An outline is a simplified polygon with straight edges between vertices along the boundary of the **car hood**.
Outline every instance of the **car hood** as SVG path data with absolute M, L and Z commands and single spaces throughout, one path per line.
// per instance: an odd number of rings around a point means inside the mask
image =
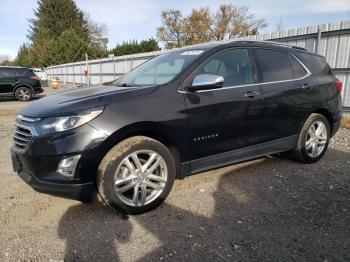
M 144 95 L 155 90 L 158 86 L 140 87 L 124 87 L 97 85 L 99 86 L 83 87 L 61 92 L 53 95 L 48 96 L 32 102 L 27 106 L 21 110 L 20 114 L 25 116 L 37 118 L 42 117 L 59 116 L 75 114 L 91 109 L 96 108 L 103 107 L 108 104 L 117 102 L 120 100 L 131 98 L 135 96 Z

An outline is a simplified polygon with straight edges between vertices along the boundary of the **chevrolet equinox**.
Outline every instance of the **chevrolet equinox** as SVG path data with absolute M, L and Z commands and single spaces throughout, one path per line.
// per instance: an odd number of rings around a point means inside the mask
M 124 213 L 135 214 L 149 211 L 162 203 L 170 192 L 175 178 L 182 178 L 192 174 L 268 155 L 286 152 L 294 159 L 303 163 L 313 163 L 322 158 L 326 151 L 330 139 L 336 132 L 340 125 L 342 107 L 341 96 L 342 83 L 336 79 L 324 57 L 309 52 L 303 48 L 270 42 L 246 41 L 234 41 L 226 44 L 190 47 L 165 53 L 146 62 L 108 85 L 79 88 L 49 96 L 31 103 L 21 111 L 17 118 L 13 139 L 12 156 L 13 167 L 20 177 L 39 192 L 90 202 L 95 188 L 107 205 Z

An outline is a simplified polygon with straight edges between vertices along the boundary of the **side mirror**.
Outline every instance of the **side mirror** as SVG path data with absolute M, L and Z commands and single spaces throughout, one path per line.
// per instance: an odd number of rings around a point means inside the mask
M 187 87 L 187 90 L 192 92 L 196 91 L 205 90 L 211 89 L 220 88 L 223 86 L 224 82 L 224 77 L 218 75 L 208 74 L 199 74 L 194 78 L 191 86 Z

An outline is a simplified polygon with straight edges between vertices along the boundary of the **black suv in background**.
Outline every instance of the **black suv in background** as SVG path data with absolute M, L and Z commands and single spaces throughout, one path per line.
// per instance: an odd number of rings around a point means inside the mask
M 0 96 L 9 96 L 14 97 L 18 100 L 23 101 L 27 101 L 31 100 L 34 95 L 38 94 L 43 92 L 42 84 L 40 79 L 31 69 L 19 67 L 0 66 Z
M 334 76 L 324 57 L 309 52 L 301 48 L 268 42 L 246 41 L 235 41 L 227 44 L 195 47 L 176 50 L 156 57 L 143 64 L 109 85 L 79 88 L 43 98 L 25 107 L 17 117 L 12 156 L 14 171 L 37 191 L 89 202 L 95 188 L 108 205 L 123 212 L 134 214 L 150 210 L 162 203 L 169 193 L 175 179 L 218 167 L 282 152 L 287 152 L 296 160 L 303 163 L 317 162 L 325 154 L 330 139 L 337 131 L 340 125 L 342 104 L 341 95 L 342 84 Z

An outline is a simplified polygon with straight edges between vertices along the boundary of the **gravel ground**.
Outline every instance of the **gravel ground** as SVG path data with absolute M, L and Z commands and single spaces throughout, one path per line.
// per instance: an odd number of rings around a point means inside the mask
M 346 261 L 350 259 L 350 131 L 342 128 L 332 140 L 329 150 L 321 161 L 315 164 L 305 165 L 281 158 L 265 158 L 223 168 L 189 177 L 175 182 L 174 188 L 166 201 L 160 208 L 143 215 L 124 217 L 103 206 L 98 199 L 92 205 L 36 193 L 12 172 L 9 153 L 14 118 L 17 112 L 25 103 L 3 100 L 0 104 L 0 220 L 0 261 L 190 261 Z

